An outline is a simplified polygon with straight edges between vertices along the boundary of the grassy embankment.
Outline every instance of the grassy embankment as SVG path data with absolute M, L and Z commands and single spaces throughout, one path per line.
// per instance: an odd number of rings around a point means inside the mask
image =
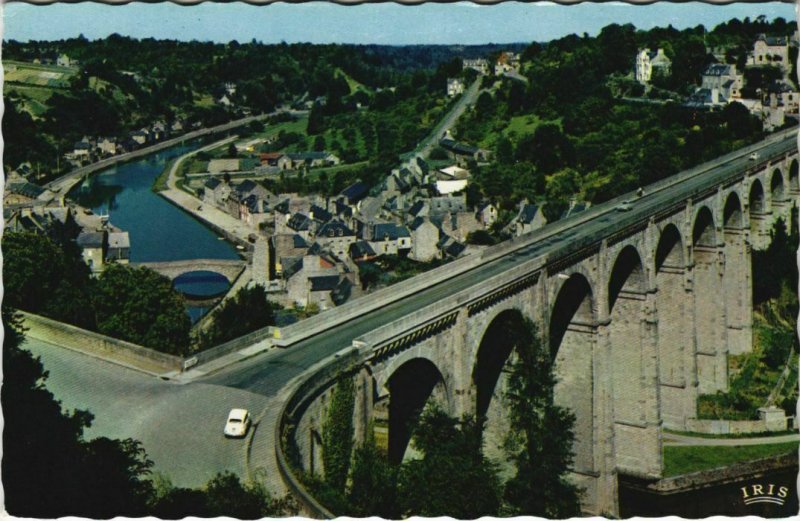
M 790 442 L 774 444 L 744 446 L 665 446 L 664 451 L 664 476 L 668 477 L 695 472 L 702 470 L 724 467 L 736 463 L 755 460 L 771 456 L 775 456 L 798 451 L 798 442 Z

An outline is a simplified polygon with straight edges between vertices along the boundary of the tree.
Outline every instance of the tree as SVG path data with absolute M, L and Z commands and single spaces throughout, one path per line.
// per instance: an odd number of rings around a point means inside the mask
M 401 464 L 398 480 L 398 496 L 402 516 L 416 515 L 428 517 L 447 516 L 459 519 L 474 519 L 479 517 L 496 515 L 500 507 L 501 487 L 496 465 L 482 455 L 482 423 L 470 418 L 459 420 L 451 418 L 438 408 L 432 407 L 424 410 L 413 435 L 413 443 L 416 449 L 423 453 L 422 459 L 413 459 Z
M 346 514 L 353 517 L 362 517 L 377 516 L 387 519 L 396 519 L 400 517 L 397 504 L 397 470 L 377 448 L 374 435 L 374 426 L 370 424 L 367 430 L 367 437 L 364 443 L 355 449 L 350 479 L 350 483 L 348 496 L 349 510 Z
M 265 517 L 283 517 L 297 514 L 297 506 L 290 496 L 274 500 L 262 484 L 257 482 L 242 483 L 238 477 L 229 472 L 219 473 L 202 488 L 192 489 L 175 487 L 165 478 L 157 476 L 156 494 L 152 498 L 149 513 L 163 519 L 180 519 L 191 516 L 204 517 L 231 517 L 241 519 L 259 519 Z
M 201 335 L 199 343 L 203 347 L 209 347 L 236 338 L 265 327 L 275 324 L 275 310 L 281 308 L 268 300 L 266 289 L 262 284 L 249 287 L 243 287 L 234 297 L 223 302 L 217 309 L 212 312 L 211 324 L 206 332 Z
M 491 245 L 495 244 L 495 240 L 488 231 L 484 230 L 476 230 L 467 234 L 466 244 L 479 245 Z
M 573 456 L 572 452 L 574 415 L 566 409 L 554 404 L 554 388 L 556 381 L 553 371 L 553 356 L 545 347 L 533 322 L 520 316 L 521 321 L 509 329 L 515 346 L 516 358 L 512 364 L 508 379 L 508 390 L 504 397 L 509 407 L 511 426 L 505 445 L 506 450 L 516 469 L 516 473 L 505 485 L 504 498 L 510 515 L 529 515 L 550 518 L 562 518 L 580 515 L 579 493 L 577 488 L 567 480 L 567 471 L 572 466 Z
M 189 345 L 189 333 L 191 326 L 182 295 L 173 289 L 171 281 L 167 278 L 150 269 L 111 264 L 106 268 L 97 281 L 92 300 L 96 315 L 99 332 L 110 336 L 156 349 L 167 353 L 181 355 L 186 353 Z
M 323 452 L 323 462 L 326 482 L 338 493 L 344 492 L 350 464 L 353 447 L 353 423 L 352 419 L 355 401 L 355 392 L 353 380 L 350 376 L 344 376 L 338 383 L 334 391 L 323 428 L 322 436 Z
M 92 329 L 94 325 L 94 319 L 91 307 L 86 305 L 89 300 L 91 282 L 89 270 L 83 261 L 80 252 L 70 239 L 74 238 L 70 232 L 65 231 L 62 235 L 55 230 L 54 236 L 61 236 L 63 246 L 46 236 L 29 232 L 9 232 L 4 235 L 2 242 L 4 254 L 3 276 L 5 288 L 5 304 L 22 310 L 41 314 L 82 327 Z
M 80 410 L 65 412 L 45 386 L 47 375 L 40 360 L 21 348 L 24 338 L 19 316 L 5 303 L 2 312 L 5 335 L 3 346 L 3 367 L 4 381 L 0 394 L 5 424 L 4 428 L 2 469 L 6 509 L 15 516 L 54 518 L 68 515 L 95 518 L 108 518 L 120 515 L 138 517 L 146 515 L 146 502 L 151 490 L 148 475 L 151 464 L 138 441 L 100 438 L 87 442 L 83 439 L 83 430 L 91 425 L 93 417 L 88 411 Z
M 236 158 L 238 154 L 237 155 L 237 150 L 235 145 L 234 143 L 230 143 L 227 148 L 227 157 L 234 158 Z

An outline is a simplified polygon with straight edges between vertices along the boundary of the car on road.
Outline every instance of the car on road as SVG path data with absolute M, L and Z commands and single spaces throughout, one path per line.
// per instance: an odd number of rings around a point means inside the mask
M 633 205 L 633 201 L 627 200 L 617 205 L 615 209 L 620 212 L 626 212 L 631 210 Z
M 754 152 L 750 154 L 749 157 L 750 160 L 756 160 L 760 157 L 759 156 L 758 152 Z
M 235 437 L 237 438 L 246 436 L 247 433 L 251 424 L 251 418 L 248 411 L 244 409 L 235 408 L 230 411 L 225 426 L 224 431 L 225 437 Z

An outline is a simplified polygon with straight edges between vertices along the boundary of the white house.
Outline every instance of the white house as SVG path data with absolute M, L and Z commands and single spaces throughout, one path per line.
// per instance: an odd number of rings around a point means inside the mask
M 635 63 L 635 79 L 641 83 L 645 83 L 650 82 L 655 71 L 656 75 L 669 76 L 671 69 L 671 61 L 664 53 L 663 49 L 659 48 L 655 53 L 649 49 L 642 49 L 637 53 Z
M 478 59 L 464 59 L 462 62 L 462 69 L 470 68 L 476 70 L 481 74 L 486 75 L 489 73 L 489 62 L 485 59 L 480 58 Z
M 454 165 L 437 171 L 436 182 L 436 188 L 440 195 L 445 195 L 461 191 L 467 187 L 470 177 L 470 172 L 467 170 Z
M 454 97 L 463 93 L 465 89 L 464 83 L 461 79 L 457 78 L 447 78 L 447 97 Z

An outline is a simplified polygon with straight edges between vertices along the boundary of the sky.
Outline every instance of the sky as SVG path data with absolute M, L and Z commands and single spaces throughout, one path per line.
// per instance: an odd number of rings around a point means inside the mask
M 134 3 L 112 6 L 95 3 L 37 5 L 14 2 L 2 6 L 3 40 L 54 40 L 82 35 L 90 39 L 103 38 L 114 33 L 140 38 L 146 37 L 224 42 L 235 40 L 245 42 L 256 39 L 265 43 L 289 42 L 379 44 L 471 44 L 546 41 L 572 33 L 596 35 L 601 28 L 611 23 L 631 23 L 642 29 L 671 24 L 679 29 L 702 24 L 709 28 L 732 18 L 755 17 L 762 14 L 771 19 L 780 15 L 788 20 L 795 19 L 795 5 L 790 3 L 740 3 L 721 6 L 696 2 L 679 4 L 666 2 L 637 6 L 621 3 L 584 3 L 565 7 L 550 2 L 536 3 L 506 2 L 492 6 L 478 5 L 467 2 L 406 6 L 390 3 L 350 6 L 321 2 L 294 4 L 281 3 L 257 6 L 241 3 L 204 3 L 192 6 L 181 6 L 171 3 Z

